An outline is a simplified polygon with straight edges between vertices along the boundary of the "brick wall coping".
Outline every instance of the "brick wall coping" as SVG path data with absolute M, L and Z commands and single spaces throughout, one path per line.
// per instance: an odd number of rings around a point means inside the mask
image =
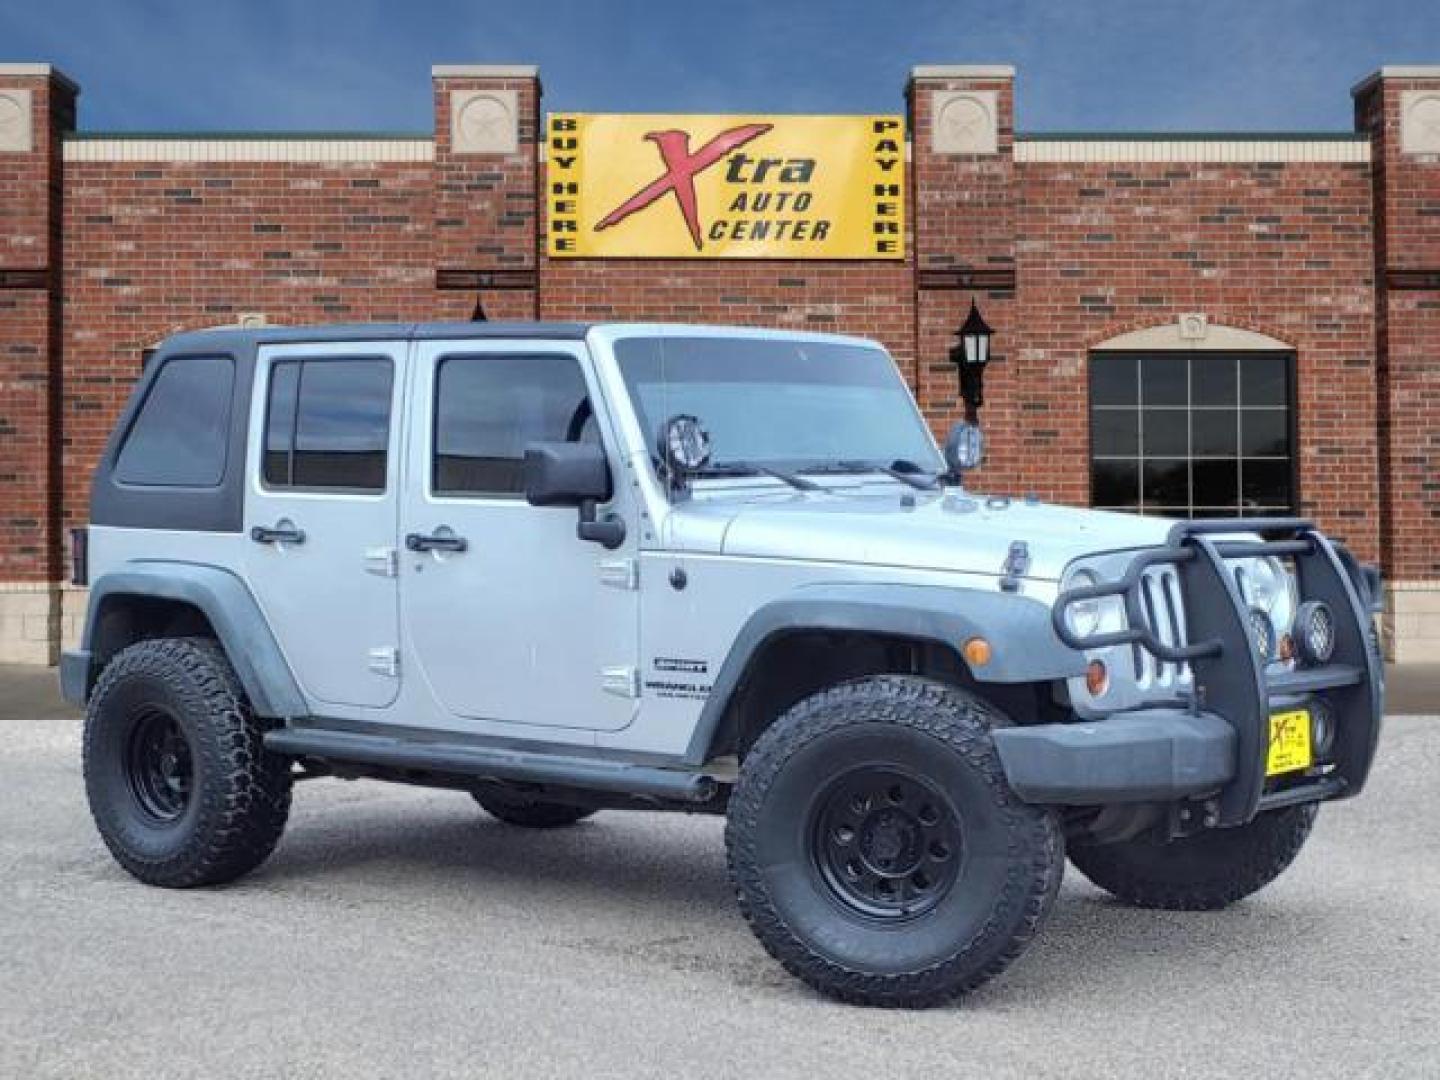
M 137 140 L 332 140 L 356 141 L 361 140 L 428 140 L 432 138 L 430 132 L 414 131 L 310 131 L 306 130 L 286 131 L 104 131 L 88 130 L 65 132 L 62 137 L 68 141 Z
M 1440 65 L 1386 65 L 1371 73 L 1355 84 L 1351 90 L 1351 95 L 1357 95 L 1369 88 L 1375 82 L 1382 79 L 1440 79 Z
M 269 136 L 255 134 L 206 136 L 125 134 L 118 136 L 90 133 L 80 138 L 66 137 L 63 142 L 63 159 L 67 162 L 400 162 L 426 163 L 434 160 L 434 139 L 427 135 L 319 135 L 285 134 Z
M 1039 138 L 1024 136 L 1015 139 L 1014 154 L 1016 162 L 1174 162 L 1209 163 L 1310 162 L 1367 163 L 1372 159 L 1369 139 L 1349 136 L 1218 137 L 1210 135 L 1130 136 L 1103 137 L 1087 135 L 1074 138 L 1047 135 Z
M 1279 142 L 1311 142 L 1340 141 L 1369 142 L 1369 133 L 1346 131 L 1118 131 L 1050 131 L 1016 132 L 1016 140 L 1038 141 L 1124 141 L 1175 142 L 1217 141 L 1242 142 L 1256 141 Z
M 37 77 L 52 78 L 74 91 L 78 92 L 79 84 L 49 63 L 0 63 L 0 77 Z
M 538 76 L 539 70 L 538 65 L 439 64 L 431 67 L 431 78 L 459 78 L 468 77 L 491 78 L 534 78 Z
M 932 78 L 1013 79 L 1017 71 L 1013 65 L 997 64 L 939 65 L 923 64 L 912 66 L 910 76 L 912 80 Z

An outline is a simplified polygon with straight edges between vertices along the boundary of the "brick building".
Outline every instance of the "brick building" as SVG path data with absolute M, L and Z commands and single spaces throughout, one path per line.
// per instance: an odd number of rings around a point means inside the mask
M 0 660 L 47 661 L 73 632 L 82 596 L 65 582 L 65 529 L 85 522 L 90 470 L 149 347 L 173 331 L 250 320 L 284 323 L 488 318 L 713 320 L 873 335 L 890 348 L 939 431 L 959 415 L 947 348 L 973 297 L 996 330 L 984 416 L 991 452 L 976 487 L 1147 511 L 1212 513 L 1291 509 L 1313 517 L 1387 572 L 1389 649 L 1398 659 L 1440 658 L 1440 278 L 1440 67 L 1384 68 L 1354 88 L 1355 132 L 1295 135 L 1025 135 L 1014 130 L 1013 71 L 1005 67 L 915 67 L 908 85 L 908 227 L 905 261 L 560 260 L 543 255 L 545 157 L 539 80 L 533 67 L 437 67 L 433 72 L 435 131 L 415 135 L 105 134 L 76 128 L 78 86 L 47 64 L 2 64 L 0 77 Z M 479 100 L 486 123 L 467 124 L 467 109 Z

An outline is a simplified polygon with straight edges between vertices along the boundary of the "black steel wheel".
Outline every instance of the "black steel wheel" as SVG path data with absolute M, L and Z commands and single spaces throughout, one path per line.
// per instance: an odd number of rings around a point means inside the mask
M 1053 812 L 1022 803 L 1007 785 L 990 732 L 1007 719 L 982 698 L 958 687 L 912 676 L 876 676 L 832 687 L 794 705 L 766 730 L 747 754 L 730 800 L 726 836 L 731 877 L 743 915 L 765 948 L 793 974 L 827 995 L 856 1004 L 918 1007 L 941 1003 L 985 983 L 1014 961 L 1038 932 L 1058 890 L 1064 866 L 1063 834 Z
M 125 770 L 127 782 L 140 810 L 159 823 L 170 823 L 181 817 L 189 804 L 194 778 L 194 768 L 189 744 L 178 722 L 169 710 L 152 704 L 140 706 L 131 722 L 133 726 L 128 741 Z
M 958 814 L 948 795 L 922 776 L 891 767 L 864 765 L 840 775 L 816 803 L 811 854 L 816 869 L 841 905 L 858 914 L 882 920 L 901 920 L 926 914 L 947 894 L 957 878 L 963 854 L 963 838 Z
M 207 638 L 145 640 L 121 651 L 108 662 L 88 703 L 84 737 L 84 775 L 91 812 L 102 839 L 118 863 L 140 880 L 170 888 L 230 882 L 263 862 L 277 843 L 288 816 L 292 780 L 290 762 L 264 749 L 263 738 L 268 722 L 254 716 L 222 648 Z

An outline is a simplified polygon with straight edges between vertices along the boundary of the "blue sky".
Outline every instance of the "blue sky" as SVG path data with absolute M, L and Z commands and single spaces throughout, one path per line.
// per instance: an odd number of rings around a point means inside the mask
M 82 84 L 81 128 L 96 130 L 429 130 L 432 124 L 428 74 L 431 63 L 524 62 L 540 64 L 547 108 L 584 111 L 801 112 L 899 111 L 905 75 L 914 63 L 1009 62 L 1019 67 L 1017 126 L 1022 130 L 1348 130 L 1351 124 L 1348 88 L 1380 63 L 1440 63 L 1440 0 L 1098 0 L 909 2 L 905 0 L 605 2 L 402 0 L 188 0 L 0 0 L 0 61 L 52 61 Z

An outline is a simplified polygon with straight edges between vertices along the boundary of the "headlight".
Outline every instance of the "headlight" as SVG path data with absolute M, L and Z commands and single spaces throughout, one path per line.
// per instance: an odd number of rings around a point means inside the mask
M 1073 633 L 1082 638 L 1088 638 L 1098 633 L 1123 629 L 1125 625 L 1123 602 L 1118 596 L 1110 595 L 1071 603 L 1066 610 L 1066 620 Z M 1100 584 L 1100 579 L 1093 571 L 1082 569 L 1074 572 L 1064 584 L 1064 590 L 1088 588 Z
M 1251 603 L 1267 613 L 1272 613 L 1287 589 L 1286 574 L 1282 564 L 1272 557 L 1253 560 L 1245 568 L 1249 578 Z
M 1247 608 L 1263 612 L 1267 615 L 1277 637 L 1283 638 L 1290 634 L 1295 616 L 1298 597 L 1295 579 L 1284 562 L 1273 556 L 1247 559 L 1237 562 L 1235 571 L 1236 581 Z
M 1067 610 L 1067 617 L 1070 628 L 1076 635 L 1083 638 L 1091 636 L 1098 630 L 1102 613 L 1100 598 L 1071 603 Z M 1073 575 L 1067 587 L 1075 589 L 1092 587 L 1100 583 L 1097 575 L 1087 570 L 1080 570 Z

